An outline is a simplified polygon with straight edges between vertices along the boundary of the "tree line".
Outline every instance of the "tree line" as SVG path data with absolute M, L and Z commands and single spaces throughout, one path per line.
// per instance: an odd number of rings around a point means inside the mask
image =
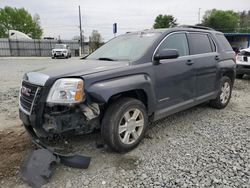
M 235 12 L 231 10 L 225 10 L 227 11 L 221 10 L 213 9 L 211 10 L 207 10 L 204 15 L 201 23 L 195 25 L 209 27 L 222 32 L 227 33 L 231 32 L 234 33 L 234 32 L 249 33 L 250 31 L 250 11 Z M 157 29 L 158 28 L 165 28 L 174 27 L 178 25 L 177 20 L 173 15 L 158 15 L 155 20 L 153 27 L 153 28 Z
M 36 14 L 33 16 L 26 10 L 23 8 L 14 8 L 7 6 L 0 9 L 0 38 L 4 38 L 8 37 L 8 30 L 17 30 L 26 34 L 34 39 L 39 39 L 42 37 L 43 31 L 40 24 L 40 18 L 38 14 Z M 211 10 L 207 10 L 204 15 L 201 23 L 195 25 L 210 27 L 216 30 L 223 32 L 235 32 L 250 33 L 250 10 L 246 11 L 239 12 L 235 12 L 231 10 L 225 10 L 227 11 L 221 10 L 213 9 Z M 177 20 L 173 15 L 165 15 L 159 14 L 155 19 L 153 26 L 154 29 L 161 28 L 167 28 L 174 27 L 178 25 Z M 98 46 L 98 42 L 101 43 L 102 39 L 101 35 L 98 31 L 94 30 L 91 35 L 89 39 L 91 41 L 94 43 L 92 48 L 94 49 Z

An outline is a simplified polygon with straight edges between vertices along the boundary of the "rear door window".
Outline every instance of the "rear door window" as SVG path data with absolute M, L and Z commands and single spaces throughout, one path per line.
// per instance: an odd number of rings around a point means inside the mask
M 212 46 L 211 43 L 212 42 L 210 38 L 209 38 L 207 34 L 199 33 L 190 33 L 189 35 L 189 39 L 191 43 L 191 53 L 192 55 L 199 54 L 210 53 L 215 51 L 215 46 Z

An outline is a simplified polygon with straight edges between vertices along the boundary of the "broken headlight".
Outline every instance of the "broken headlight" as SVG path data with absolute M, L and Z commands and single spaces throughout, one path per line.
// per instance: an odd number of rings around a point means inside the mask
M 84 98 L 84 87 L 83 89 L 84 83 L 82 79 L 72 78 L 62 78 L 64 79 L 60 79 L 55 82 L 50 90 L 49 94 L 47 98 L 47 102 L 49 103 L 64 104 L 69 104 L 81 102 Z

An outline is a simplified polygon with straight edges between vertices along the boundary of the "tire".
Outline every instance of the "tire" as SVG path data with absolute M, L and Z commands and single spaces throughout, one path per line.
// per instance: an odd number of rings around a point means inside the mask
M 120 153 L 124 153 L 130 151 L 136 147 L 140 142 L 143 138 L 147 129 L 148 121 L 148 116 L 144 104 L 140 101 L 136 99 L 130 98 L 122 98 L 117 101 L 109 106 L 104 115 L 102 122 L 101 131 L 102 137 L 105 143 L 113 150 Z M 134 114 L 137 118 L 132 118 Z M 121 131 L 119 134 L 119 130 Z
M 225 108 L 228 104 L 230 100 L 232 91 L 232 82 L 230 78 L 225 76 L 223 77 L 222 77 L 220 86 L 220 90 L 217 97 L 216 98 L 216 99 L 210 101 L 210 106 L 215 107 L 213 108 L 221 109 Z
M 244 75 L 245 74 L 236 74 L 236 78 L 238 79 L 242 79 Z

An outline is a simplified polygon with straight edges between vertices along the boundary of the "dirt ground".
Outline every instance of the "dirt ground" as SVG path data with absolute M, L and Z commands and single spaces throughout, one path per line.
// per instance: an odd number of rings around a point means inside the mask
M 0 160 L 1 158 L 0 165 L 0 181 L 6 178 L 16 176 L 23 161 L 28 152 L 35 148 L 35 147 L 30 141 L 30 140 L 24 130 L 20 128 L 15 128 L 17 129 L 7 129 L 0 131 Z

